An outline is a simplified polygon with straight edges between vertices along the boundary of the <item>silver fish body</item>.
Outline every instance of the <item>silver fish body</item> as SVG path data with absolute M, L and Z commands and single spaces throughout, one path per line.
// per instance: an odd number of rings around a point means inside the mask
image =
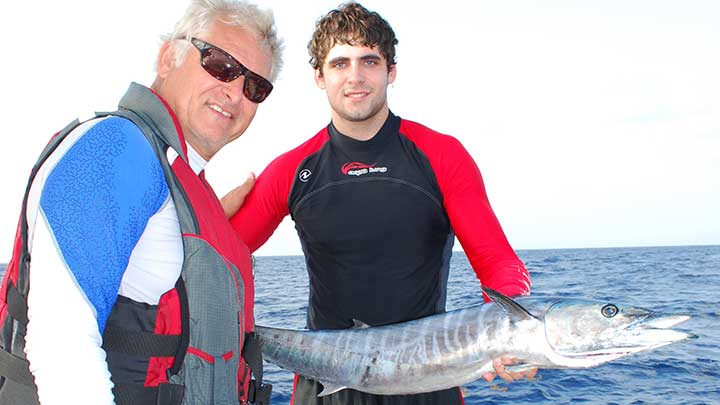
M 440 390 L 469 383 L 478 379 L 486 372 L 493 371 L 492 359 L 502 355 L 513 356 L 522 362 L 512 367 L 518 370 L 532 367 L 547 368 L 584 368 L 593 367 L 638 352 L 652 349 L 692 337 L 689 333 L 667 329 L 690 318 L 686 316 L 659 316 L 647 309 L 599 301 L 558 298 L 542 298 L 524 297 L 514 300 L 488 288 L 482 288 L 494 302 L 461 309 L 399 324 L 371 327 L 364 325 L 344 330 L 304 331 L 257 326 L 255 332 L 261 341 L 264 359 L 283 368 L 321 382 L 324 388 L 321 397 L 345 388 L 383 395 L 410 394 Z

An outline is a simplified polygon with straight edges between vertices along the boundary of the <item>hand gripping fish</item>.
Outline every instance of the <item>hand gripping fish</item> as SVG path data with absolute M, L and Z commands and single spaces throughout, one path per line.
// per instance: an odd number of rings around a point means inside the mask
M 393 325 L 370 327 L 357 322 L 355 328 L 342 330 L 305 331 L 256 326 L 255 332 L 261 341 L 264 359 L 283 368 L 319 381 L 323 386 L 322 396 L 347 388 L 382 395 L 410 394 L 440 390 L 466 384 L 478 379 L 486 372 L 493 372 L 492 359 L 504 355 L 515 357 L 522 363 L 507 367 L 511 372 L 531 368 L 589 368 L 633 354 L 695 337 L 689 333 L 668 329 L 687 320 L 689 316 L 678 315 L 662 316 L 646 309 L 607 302 L 580 299 L 523 297 L 512 299 L 487 287 L 482 287 L 492 302 Z

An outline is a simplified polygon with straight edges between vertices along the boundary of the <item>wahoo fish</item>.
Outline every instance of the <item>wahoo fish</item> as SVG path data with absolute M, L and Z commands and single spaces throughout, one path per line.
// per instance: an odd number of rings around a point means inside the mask
M 513 299 L 489 288 L 483 287 L 491 302 L 397 324 L 369 327 L 356 320 L 356 327 L 344 330 L 326 330 L 316 331 L 283 329 L 257 325 L 254 332 L 259 339 L 265 360 L 289 371 L 306 376 L 321 383 L 323 387 L 320 397 L 348 388 L 380 395 L 412 394 L 439 390 L 467 384 L 480 378 L 486 372 L 493 372 L 492 359 L 505 355 L 517 358 L 520 363 L 506 367 L 510 372 L 533 368 L 590 368 L 636 353 L 646 351 L 696 336 L 670 328 L 691 318 L 684 315 L 661 315 L 643 308 L 601 301 L 581 299 L 524 297 Z

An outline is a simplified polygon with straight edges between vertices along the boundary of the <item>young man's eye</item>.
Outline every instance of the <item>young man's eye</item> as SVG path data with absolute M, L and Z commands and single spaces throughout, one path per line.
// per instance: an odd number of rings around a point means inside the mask
M 337 63 L 333 63 L 332 66 L 333 68 L 338 69 L 344 68 L 346 65 L 346 63 L 344 62 L 335 62 Z

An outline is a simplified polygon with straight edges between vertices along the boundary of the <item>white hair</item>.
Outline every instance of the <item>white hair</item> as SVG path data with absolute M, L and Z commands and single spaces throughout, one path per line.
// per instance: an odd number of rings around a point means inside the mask
M 256 5 L 243 0 L 193 0 L 184 15 L 176 24 L 173 32 L 164 36 L 163 41 L 175 41 L 175 65 L 178 66 L 184 62 L 187 52 L 191 45 L 188 39 L 201 36 L 209 31 L 213 23 L 218 22 L 247 29 L 257 36 L 260 46 L 272 54 L 272 67 L 269 81 L 274 82 L 282 67 L 282 58 L 283 42 L 277 35 L 273 13 L 268 9 L 263 10 Z

